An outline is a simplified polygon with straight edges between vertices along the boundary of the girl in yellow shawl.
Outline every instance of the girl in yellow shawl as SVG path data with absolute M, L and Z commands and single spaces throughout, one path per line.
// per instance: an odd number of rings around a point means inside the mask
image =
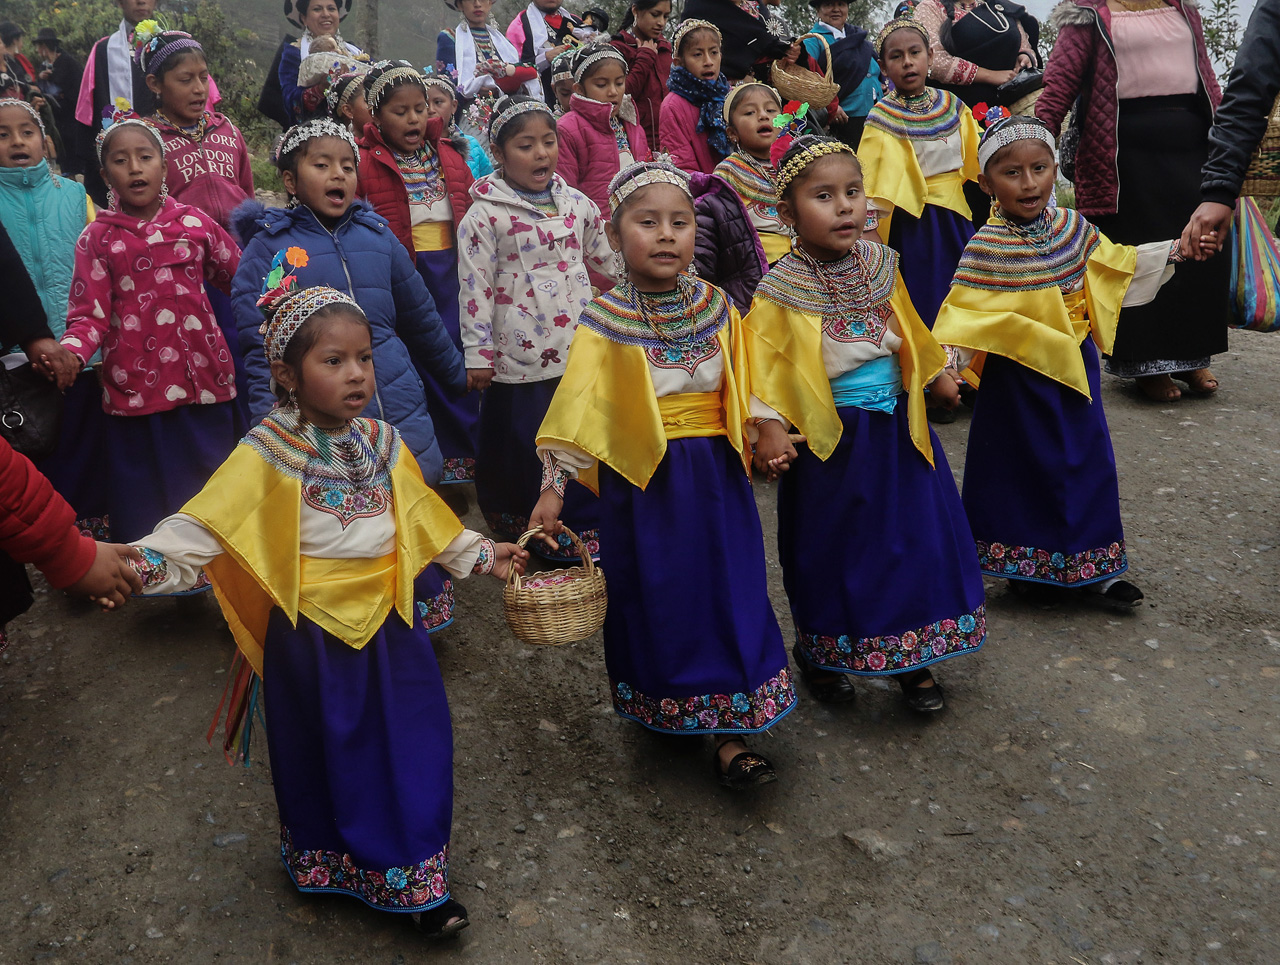
M 743 737 L 772 727 L 793 708 L 796 700 L 780 630 L 769 602 L 762 531 L 750 484 L 745 366 L 738 315 L 721 289 L 684 272 L 693 257 L 696 224 L 688 175 L 669 164 L 648 163 L 623 168 L 610 184 L 612 223 L 607 227 L 610 243 L 626 263 L 627 281 L 591 302 L 580 318 L 563 377 L 537 436 L 545 468 L 542 495 L 530 519 L 548 534 L 559 532 L 565 484 L 574 477 L 599 491 L 601 562 L 609 577 L 610 599 L 604 630 L 605 655 L 616 713 L 661 732 L 717 735 L 713 768 L 720 782 L 736 791 L 777 780 L 772 763 L 746 747 Z
M 778 499 L 779 553 L 797 635 L 793 655 L 815 699 L 838 703 L 855 697 L 850 676 L 889 676 L 899 682 L 908 706 L 921 713 L 941 710 L 945 699 L 928 666 L 980 648 L 986 636 L 984 593 L 971 535 L 946 458 L 925 417 L 925 390 L 953 407 L 959 401 L 956 385 L 944 369 L 947 358 L 913 308 L 898 270 L 899 256 L 889 247 L 860 239 L 867 211 L 861 169 L 851 148 L 835 139 L 804 137 L 793 142 L 779 167 L 780 215 L 795 229 L 798 245 L 764 276 L 744 326 L 754 415 L 758 424 L 757 466 L 773 476 L 783 473 Z M 797 450 L 786 434 L 792 424 L 808 442 Z
M 359 417 L 375 388 L 369 325 L 364 313 L 348 296 L 324 286 L 298 290 L 290 268 L 305 263 L 305 251 L 279 252 L 262 302 L 268 315 L 263 344 L 282 403 L 245 437 L 200 493 L 138 543 L 145 593 L 183 591 L 206 571 L 243 657 L 231 691 L 227 744 L 247 759 L 249 727 L 261 692 L 274 787 L 281 820 L 281 859 L 298 890 L 350 895 L 379 910 L 412 914 L 428 937 L 450 937 L 468 924 L 465 907 L 450 898 L 448 879 L 452 791 L 452 738 L 447 700 L 429 634 L 449 619 L 453 590 L 445 576 L 522 571 L 527 552 L 467 531 L 426 483 L 394 426 Z
M 1143 592 L 1120 576 L 1128 569 L 1114 455 L 1101 399 L 1098 353 L 1111 350 L 1122 306 L 1149 303 L 1183 257 L 1177 239 L 1134 247 L 1115 246 L 1075 210 L 1048 208 L 1057 171 L 1054 137 L 1038 119 L 1014 116 L 989 126 L 980 144 L 981 186 L 996 202 L 991 220 L 969 241 L 933 331 L 941 343 L 955 347 L 957 366 L 982 379 L 970 434 L 962 495 L 984 572 L 1009 579 L 1011 590 L 1061 600 L 1064 588 L 1114 609 L 1132 609 L 1142 602 Z

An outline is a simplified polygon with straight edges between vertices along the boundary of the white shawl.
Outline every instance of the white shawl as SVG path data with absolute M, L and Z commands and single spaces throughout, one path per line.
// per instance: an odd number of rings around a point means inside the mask
M 478 61 L 475 42 L 469 24 L 463 22 L 455 29 L 455 56 L 459 91 L 464 97 L 472 98 L 487 87 L 502 92 L 494 80 L 487 74 L 475 75 Z M 496 28 L 488 28 L 488 35 L 500 59 L 514 66 L 520 62 L 520 55 L 512 43 Z M 523 84 L 524 92 L 539 99 L 543 99 L 543 91 L 535 79 Z M 545 25 L 539 17 L 545 42 L 546 32 Z

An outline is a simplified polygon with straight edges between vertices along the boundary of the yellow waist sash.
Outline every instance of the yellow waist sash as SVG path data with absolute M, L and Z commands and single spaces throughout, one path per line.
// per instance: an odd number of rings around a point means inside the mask
M 412 237 L 415 250 L 421 252 L 432 252 L 448 250 L 454 247 L 454 227 L 451 222 L 444 221 L 440 222 L 425 222 L 412 226 Z
M 398 570 L 396 553 L 392 552 L 380 558 L 364 559 L 331 559 L 300 556 L 300 578 L 298 611 L 329 633 L 344 640 L 367 640 L 373 635 L 395 603 Z
M 702 393 L 681 393 L 658 398 L 657 402 L 664 433 L 668 440 L 689 438 L 727 435 L 723 406 L 719 391 Z
M 791 250 L 791 240 L 789 236 L 777 232 L 761 231 L 759 236 L 768 264 L 771 266 Z

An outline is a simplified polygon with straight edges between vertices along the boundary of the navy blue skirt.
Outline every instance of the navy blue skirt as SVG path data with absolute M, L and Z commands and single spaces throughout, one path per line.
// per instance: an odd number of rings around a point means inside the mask
M 1082 585 L 1114 577 L 1127 569 L 1115 460 L 1101 399 L 1098 355 L 1092 341 L 1086 338 L 1081 348 L 1093 402 L 1078 392 L 1002 356 L 987 355 L 977 404 L 973 413 L 964 478 L 963 500 L 975 538 L 983 571 L 1000 577 L 1060 585 Z
M 809 662 L 830 670 L 860 675 L 897 674 L 981 648 L 986 634 L 984 590 L 972 536 L 946 456 L 936 436 L 931 432 L 936 469 L 931 467 L 910 438 L 905 394 L 891 414 L 851 407 L 839 408 L 844 431 L 834 452 L 824 463 L 805 445 L 791 469 L 782 476 L 778 498 L 779 552 L 800 648 Z
M 914 308 L 927 326 L 932 329 L 938 312 L 949 291 L 959 261 L 968 241 L 975 233 L 973 222 L 946 208 L 927 203 L 919 219 L 900 209 L 893 212 L 887 244 L 903 255 L 899 268 Z
M 104 453 L 105 473 L 102 483 L 107 499 L 111 538 L 116 541 L 135 541 L 150 533 L 159 521 L 181 509 L 198 492 L 227 458 L 247 429 L 235 400 L 220 403 L 184 405 L 168 411 L 139 416 L 106 416 Z
M 484 393 L 480 421 L 480 438 L 475 481 L 477 500 L 490 530 L 502 540 L 514 541 L 528 529 L 529 516 L 541 495 L 542 465 L 537 455 L 536 436 L 561 379 L 511 384 L 493 382 Z M 599 559 L 598 499 L 580 483 L 568 483 L 561 520 L 578 535 L 594 558 Z M 548 560 L 573 562 L 581 559 L 566 536 L 560 536 L 561 551 L 550 551 L 541 540 L 531 540 L 527 549 Z
M 110 539 L 110 524 L 106 488 L 103 484 L 104 472 L 104 440 L 109 417 L 102 408 L 102 391 L 97 369 L 84 368 L 64 395 L 64 410 L 56 450 L 38 464 L 41 472 L 48 477 L 55 489 L 75 510 L 77 527 L 85 534 L 99 540 Z
M 430 372 L 415 359 L 414 364 L 423 384 L 429 413 L 443 457 L 442 485 L 474 480 L 479 426 L 480 393 L 470 392 L 458 397 L 446 390 Z M 456 249 L 419 253 L 415 264 L 434 301 L 435 307 L 456 348 L 462 349 L 459 314 L 460 290 Z
M 610 598 L 604 629 L 605 655 L 616 713 L 658 731 L 686 733 L 752 733 L 768 729 L 794 707 L 796 696 L 779 627 L 769 601 L 762 531 L 752 490 L 740 459 L 724 437 L 673 440 L 646 489 L 642 491 L 605 466 L 600 469 L 601 564 L 609 578 Z
M 424 620 L 408 627 L 394 611 L 364 648 L 357 650 L 329 635 L 303 616 L 295 629 L 278 608 L 272 615 L 265 642 L 262 685 L 271 768 L 281 824 L 281 857 L 299 891 L 345 894 L 385 911 L 413 912 L 431 908 L 449 898 L 448 861 L 453 795 L 451 723 L 444 685 Z M 440 576 L 426 573 L 417 581 L 418 612 L 435 610 Z

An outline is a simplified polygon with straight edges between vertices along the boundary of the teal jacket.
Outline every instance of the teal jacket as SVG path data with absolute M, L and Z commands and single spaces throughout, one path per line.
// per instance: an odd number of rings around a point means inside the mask
M 0 221 L 12 239 L 37 290 L 54 336 L 59 339 L 64 332 L 75 258 L 76 241 L 91 218 L 93 208 L 81 183 L 52 174 L 45 159 L 30 168 L 0 168 Z

